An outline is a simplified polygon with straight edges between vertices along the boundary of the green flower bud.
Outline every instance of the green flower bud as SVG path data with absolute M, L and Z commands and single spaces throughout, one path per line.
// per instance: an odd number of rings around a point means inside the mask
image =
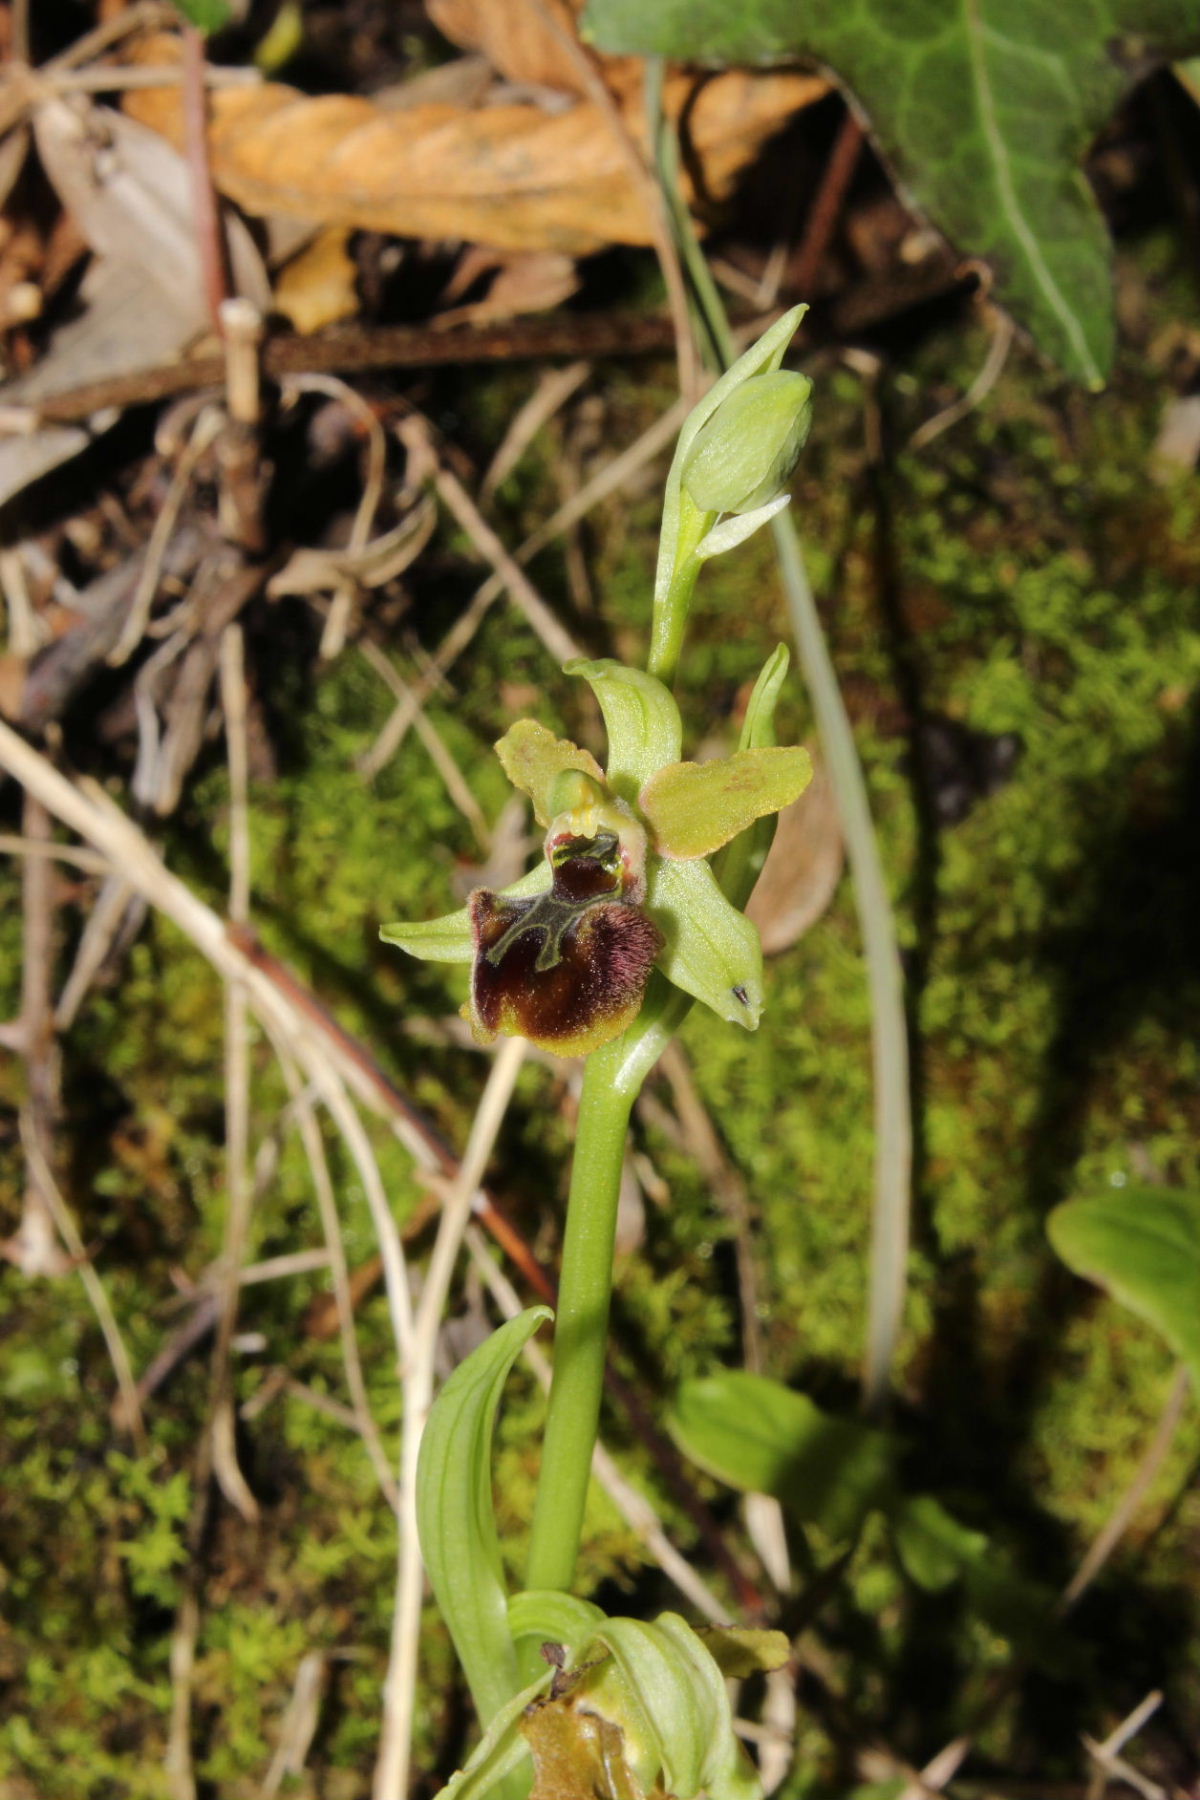
M 789 481 L 810 428 L 812 382 L 800 373 L 779 370 L 750 377 L 724 399 L 694 440 L 682 468 L 682 484 L 692 500 L 703 512 L 743 514 L 758 509 L 779 495 Z

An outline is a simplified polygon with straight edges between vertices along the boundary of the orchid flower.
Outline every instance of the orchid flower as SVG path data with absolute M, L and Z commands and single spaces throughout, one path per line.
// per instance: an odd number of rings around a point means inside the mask
M 545 830 L 542 860 L 523 879 L 498 893 L 478 888 L 458 913 L 424 923 L 399 923 L 383 928 L 383 939 L 421 958 L 473 964 L 471 995 L 464 1011 L 480 1043 L 506 1032 L 563 1055 L 586 1054 L 622 1033 L 637 1015 L 652 967 L 728 1021 L 755 1029 L 763 1004 L 761 946 L 755 926 L 727 899 L 706 859 L 745 829 L 799 797 L 812 775 L 805 749 L 759 744 L 707 763 L 681 761 L 682 724 L 674 696 L 657 678 L 610 660 L 578 660 L 564 670 L 589 682 L 600 706 L 608 734 L 608 765 L 603 772 L 591 754 L 529 719 L 515 723 L 495 747 L 511 783 L 531 799 L 536 819 Z M 757 709 L 772 708 L 787 659 L 781 650 L 770 661 L 755 695 L 770 693 Z

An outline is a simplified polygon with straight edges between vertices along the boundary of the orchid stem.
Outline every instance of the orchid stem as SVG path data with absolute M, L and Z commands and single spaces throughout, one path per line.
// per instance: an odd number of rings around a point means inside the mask
M 570 1590 L 580 1542 L 603 1384 L 617 1211 L 626 1136 L 632 1104 L 641 1078 L 631 1083 L 617 1077 L 624 1039 L 619 1038 L 588 1057 L 579 1107 L 576 1143 L 566 1221 L 555 1331 L 553 1378 L 532 1527 L 526 1586 L 535 1590 Z

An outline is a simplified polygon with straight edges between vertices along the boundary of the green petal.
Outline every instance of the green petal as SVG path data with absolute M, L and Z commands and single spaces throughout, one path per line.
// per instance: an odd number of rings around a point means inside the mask
M 763 1004 L 761 944 L 756 927 L 725 899 L 706 861 L 679 862 L 653 857 L 649 860 L 647 908 L 666 940 L 658 965 L 674 984 L 712 1008 L 720 1017 L 750 1029 L 757 1028 Z
M 531 798 L 538 823 L 547 828 L 554 815 L 552 794 L 559 777 L 568 771 L 580 771 L 603 785 L 603 773 L 590 753 L 567 740 L 558 738 L 538 722 L 525 719 L 516 722 L 495 745 L 496 752 L 511 783 Z
M 609 746 L 606 781 L 622 799 L 633 802 L 649 777 L 665 765 L 679 761 L 682 743 L 682 728 L 678 708 L 670 691 L 653 676 L 608 659 L 594 661 L 576 660 L 565 665 L 564 672 L 585 679 L 592 688 L 604 717 Z
M 660 770 L 644 787 L 639 798 L 639 808 L 650 827 L 659 853 L 670 858 L 689 859 L 708 856 L 763 816 L 779 811 L 798 797 L 811 780 L 812 768 L 808 752 L 800 747 L 743 749 L 730 757 L 706 763 L 680 762 Z
M 430 921 L 397 922 L 381 927 L 380 938 L 420 959 L 456 963 L 471 963 L 474 959 L 474 942 L 469 909 L 464 907 L 453 913 Z M 521 898 L 549 889 L 552 881 L 552 873 L 546 861 L 541 861 L 524 876 L 501 892 L 504 897 Z
M 776 742 L 774 727 L 774 716 L 780 693 L 789 668 L 790 654 L 788 647 L 781 642 L 767 660 L 757 679 L 748 704 L 739 741 L 739 750 L 773 746 Z
M 763 818 L 753 829 L 738 836 L 725 849 L 712 865 L 721 889 L 736 908 L 743 911 L 764 863 L 774 837 L 775 821 L 769 816 Z M 738 745 L 740 751 L 772 747 L 776 744 L 775 711 L 789 666 L 790 656 L 787 646 L 781 643 L 767 660 L 757 680 L 748 704 Z

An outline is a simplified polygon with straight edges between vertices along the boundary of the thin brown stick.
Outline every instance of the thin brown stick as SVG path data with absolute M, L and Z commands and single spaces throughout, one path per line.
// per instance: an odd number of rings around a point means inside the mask
M 668 354 L 674 341 L 669 319 L 615 313 L 590 317 L 581 315 L 519 320 L 480 328 L 462 327 L 449 330 L 408 326 L 350 327 L 329 331 L 316 338 L 287 333 L 268 339 L 263 349 L 263 371 L 268 378 L 324 372 L 348 374 L 387 369 L 411 369 L 517 361 L 546 361 L 562 358 L 632 357 Z M 204 354 L 130 374 L 87 383 L 31 405 L 11 406 L 5 410 L 5 430 L 33 431 L 42 424 L 80 422 L 103 410 L 150 403 L 222 386 L 226 368 L 222 354 Z
M 863 128 L 854 112 L 848 108 L 840 127 L 802 236 L 795 263 L 793 279 L 795 292 L 805 296 L 811 290 L 843 207 L 847 191 L 857 163 L 864 137 Z
M 186 21 L 182 27 L 184 153 L 189 173 L 198 250 L 206 299 L 214 328 L 221 332 L 221 304 L 231 295 L 227 251 L 210 164 L 207 130 L 206 52 L 204 35 L 197 27 Z
M 249 1524 L 257 1520 L 260 1510 L 236 1459 L 231 1357 L 241 1288 L 240 1275 L 249 1236 L 253 1191 L 249 1175 L 249 1058 L 247 1002 L 244 984 L 234 978 L 225 986 L 225 1122 L 226 1219 L 218 1289 L 218 1315 L 211 1370 L 212 1469 L 226 1498 Z M 238 625 L 228 625 L 220 639 L 220 683 L 226 735 L 230 790 L 230 919 L 244 926 L 249 908 L 249 829 L 247 791 L 248 773 L 243 639 Z

